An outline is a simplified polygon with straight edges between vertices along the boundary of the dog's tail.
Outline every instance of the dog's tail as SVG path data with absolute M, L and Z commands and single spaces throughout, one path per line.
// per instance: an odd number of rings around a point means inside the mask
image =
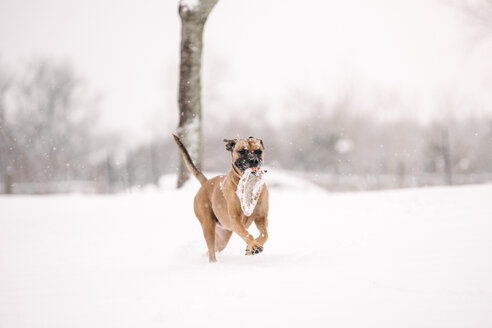
M 173 134 L 174 139 L 182 155 L 188 169 L 198 180 L 202 186 L 208 180 L 203 174 L 195 165 L 192 160 L 187 150 L 181 141 L 180 138 Z

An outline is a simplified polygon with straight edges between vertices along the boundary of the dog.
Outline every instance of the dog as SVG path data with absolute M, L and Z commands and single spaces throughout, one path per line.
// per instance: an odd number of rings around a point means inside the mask
M 178 137 L 173 134 L 176 143 L 190 172 L 197 178 L 201 185 L 194 199 L 194 212 L 201 225 L 208 249 L 209 261 L 216 262 L 216 252 L 221 252 L 227 245 L 233 232 L 243 239 L 247 246 L 245 255 L 254 255 L 263 251 L 263 246 L 268 238 L 268 201 L 269 197 L 267 186 L 263 185 L 256 205 L 251 215 L 247 216 L 243 213 L 240 201 L 236 193 L 237 187 L 242 175 L 248 168 L 259 169 L 263 163 L 264 153 L 264 145 L 261 139 L 250 137 L 246 139 L 225 139 L 227 151 L 231 152 L 232 164 L 227 175 L 223 175 L 208 179 L 203 174 L 194 164 L 187 150 Z M 254 222 L 260 233 L 255 239 L 246 229 Z

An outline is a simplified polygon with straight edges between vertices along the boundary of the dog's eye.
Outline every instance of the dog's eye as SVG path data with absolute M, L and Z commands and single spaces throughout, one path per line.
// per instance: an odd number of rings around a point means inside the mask
M 245 148 L 242 149 L 237 152 L 242 155 L 244 155 L 248 153 L 248 150 Z
M 253 152 L 255 152 L 255 154 L 260 155 L 262 154 L 262 150 L 261 149 L 257 149 Z

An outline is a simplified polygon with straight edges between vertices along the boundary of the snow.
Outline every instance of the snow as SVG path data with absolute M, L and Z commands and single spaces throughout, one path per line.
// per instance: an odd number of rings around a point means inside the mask
M 335 143 L 335 150 L 339 153 L 346 153 L 351 151 L 354 147 L 354 142 L 351 140 L 346 138 L 342 138 Z
M 286 173 L 270 170 L 265 178 L 270 190 L 270 237 L 261 255 L 244 257 L 245 244 L 235 235 L 217 263 L 209 264 L 200 226 L 193 215 L 192 204 L 198 183 L 193 181 L 178 191 L 167 187 L 167 182 L 159 189 L 147 188 L 143 191 L 109 196 L 84 196 L 80 195 L 0 197 L 0 327 L 243 327 L 253 325 L 261 327 L 492 327 L 492 185 L 401 190 L 357 193 L 328 193 Z
M 192 10 L 199 5 L 199 0 L 180 0 L 180 5 L 183 7 L 189 9 L 187 10 Z

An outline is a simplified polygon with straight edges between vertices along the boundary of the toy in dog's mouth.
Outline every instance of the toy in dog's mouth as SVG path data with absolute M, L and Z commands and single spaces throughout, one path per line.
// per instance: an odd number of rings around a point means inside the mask
M 266 173 L 260 168 L 247 168 L 242 175 L 237 186 L 236 194 L 239 199 L 241 204 L 241 208 L 243 212 L 246 216 L 250 216 L 253 212 L 259 199 L 263 186 L 265 183 L 262 176 Z

